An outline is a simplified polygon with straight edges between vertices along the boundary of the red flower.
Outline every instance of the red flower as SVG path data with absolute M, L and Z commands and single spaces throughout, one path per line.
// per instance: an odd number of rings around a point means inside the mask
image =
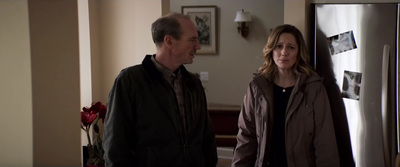
M 103 119 L 102 120 L 103 125 L 104 124 L 104 120 L 106 115 L 107 109 L 108 108 L 104 105 L 103 104 L 99 113 L 99 118 Z
M 88 141 L 89 158 L 87 164 L 90 165 L 104 165 L 104 158 L 103 160 L 104 151 L 102 147 L 102 135 L 97 124 L 97 123 L 101 118 L 104 124 L 104 119 L 107 111 L 107 107 L 100 102 L 95 102 L 97 103 L 92 103 L 92 107 L 83 107 L 81 113 L 81 127 L 86 133 Z M 89 133 L 91 125 L 93 125 L 93 133 Z M 94 135 L 91 138 L 90 134 Z
M 91 113 L 92 112 L 87 112 L 83 111 L 85 112 L 81 112 L 81 121 L 83 126 L 86 127 L 92 124 L 95 119 L 97 118 L 97 114 Z
M 107 107 L 100 102 L 95 102 L 97 103 L 92 103 L 92 105 L 89 109 L 89 107 L 84 107 L 82 108 L 81 117 L 81 121 L 83 126 L 85 127 L 90 126 L 97 117 L 98 116 L 102 121 L 104 124 L 104 119 L 107 111 Z M 96 122 L 97 124 L 97 121 Z
M 105 107 L 101 102 L 96 102 L 95 104 L 94 102 L 90 108 L 91 111 L 97 114 L 98 113 L 102 110 L 101 109 Z

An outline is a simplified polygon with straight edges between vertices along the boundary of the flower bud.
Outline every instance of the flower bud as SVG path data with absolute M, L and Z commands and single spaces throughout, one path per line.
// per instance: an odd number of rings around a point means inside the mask
M 93 128 L 96 133 L 99 133 L 99 126 L 96 124 L 94 124 Z

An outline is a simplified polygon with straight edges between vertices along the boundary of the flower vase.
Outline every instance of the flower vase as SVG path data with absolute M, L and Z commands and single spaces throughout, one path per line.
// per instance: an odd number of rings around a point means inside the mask
M 83 160 L 84 167 L 87 167 L 87 162 L 89 157 L 89 153 L 88 148 L 87 146 L 82 146 L 82 150 Z

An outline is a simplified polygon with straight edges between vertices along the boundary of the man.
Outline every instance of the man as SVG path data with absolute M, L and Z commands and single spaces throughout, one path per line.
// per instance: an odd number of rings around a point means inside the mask
M 177 13 L 173 13 L 157 19 L 152 25 L 152 36 L 158 52 L 154 55 L 146 55 L 141 65 L 125 68 L 116 79 L 109 95 L 108 110 L 105 121 L 104 144 L 106 167 L 153 167 L 158 166 L 185 167 L 215 167 L 217 162 L 216 148 L 214 131 L 207 110 L 207 104 L 204 90 L 200 81 L 196 76 L 186 70 L 183 64 L 189 64 L 193 62 L 194 55 L 200 48 L 196 27 L 189 17 Z

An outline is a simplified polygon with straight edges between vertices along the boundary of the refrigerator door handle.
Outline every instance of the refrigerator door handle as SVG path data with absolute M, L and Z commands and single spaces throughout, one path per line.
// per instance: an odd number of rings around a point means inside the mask
M 389 66 L 389 60 L 390 46 L 389 44 L 385 44 L 383 48 L 382 69 L 382 87 L 381 102 L 382 122 L 383 141 L 384 151 L 385 166 L 389 166 L 390 162 L 389 145 L 388 140 L 389 138 L 388 127 L 386 127 L 388 122 L 388 100 L 387 102 L 388 94 L 388 78 L 389 72 L 388 74 Z

